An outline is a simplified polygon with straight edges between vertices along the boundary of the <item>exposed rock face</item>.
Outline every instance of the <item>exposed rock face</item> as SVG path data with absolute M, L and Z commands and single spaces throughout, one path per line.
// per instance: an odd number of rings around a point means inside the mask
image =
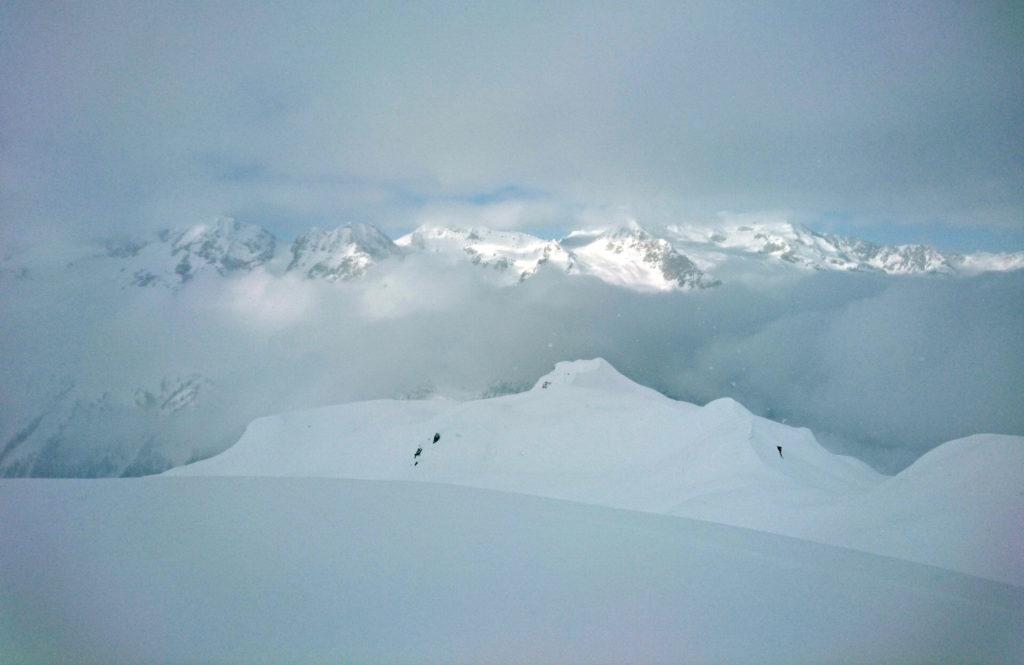
M 274 236 L 260 227 L 241 223 L 229 218 L 221 218 L 213 225 L 197 225 L 177 234 L 167 233 L 161 237 L 171 243 L 171 253 L 177 260 L 174 271 L 183 283 L 192 277 L 205 266 L 213 267 L 221 276 L 236 271 L 248 271 L 267 262 L 273 257 L 276 244 Z
M 325 279 L 329 281 L 348 280 L 361 276 L 375 263 L 401 254 L 400 250 L 388 237 L 375 227 L 363 224 L 352 224 L 327 231 L 316 227 L 295 239 L 291 247 L 292 259 L 287 268 L 288 272 L 297 272 L 310 279 Z

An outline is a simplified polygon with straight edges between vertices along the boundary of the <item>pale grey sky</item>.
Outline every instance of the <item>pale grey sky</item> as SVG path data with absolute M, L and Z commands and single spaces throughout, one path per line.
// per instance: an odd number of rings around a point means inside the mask
M 504 223 L 544 229 L 572 224 L 581 211 L 631 210 L 641 218 L 713 219 L 716 212 L 786 211 L 793 219 L 884 240 L 920 240 L 946 247 L 1024 249 L 1024 11 L 1019 3 L 570 3 L 12 2 L 0 6 L 0 241 L 36 234 L 106 235 L 188 223 L 217 214 L 231 214 L 287 235 L 309 225 L 367 221 L 402 230 L 424 214 L 521 199 L 524 216 Z

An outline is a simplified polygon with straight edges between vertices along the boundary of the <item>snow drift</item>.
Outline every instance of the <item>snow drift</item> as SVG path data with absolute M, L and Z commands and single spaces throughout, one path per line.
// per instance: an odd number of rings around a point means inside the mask
M 1019 662 L 1024 654 L 1024 593 L 1022 589 L 917 564 L 699 521 L 437 484 L 294 478 L 156 478 L 101 480 L 7 480 L 0 482 L 0 635 L 3 663 L 283 663 L 364 662 L 413 663 L 602 662 L 679 663 Z

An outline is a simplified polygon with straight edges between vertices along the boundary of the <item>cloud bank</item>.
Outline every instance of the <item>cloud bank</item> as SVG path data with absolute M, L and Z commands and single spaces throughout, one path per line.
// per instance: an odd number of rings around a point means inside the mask
M 970 433 L 1024 433 L 1019 397 L 1024 391 L 1024 314 L 1018 305 L 1024 292 L 1024 274 L 1018 272 L 957 279 L 935 277 L 897 279 L 865 274 L 814 273 L 770 281 L 771 287 L 730 283 L 711 291 L 640 296 L 590 279 L 546 271 L 513 288 L 499 288 L 480 278 L 474 266 L 444 266 L 427 255 L 413 255 L 386 270 L 374 270 L 358 282 L 330 284 L 255 273 L 229 279 L 203 274 L 177 292 L 161 289 L 119 289 L 100 277 L 90 280 L 74 270 L 7 283 L 0 315 L 13 326 L 0 342 L 3 441 L 8 446 L 33 419 L 50 409 L 70 424 L 49 452 L 53 474 L 76 473 L 95 450 L 124 450 L 130 458 L 150 435 L 154 469 L 229 446 L 253 417 L 358 399 L 445 396 L 467 398 L 524 390 L 559 360 L 603 356 L 630 378 L 677 398 L 701 403 L 730 395 L 761 415 L 812 428 L 831 449 L 853 454 L 886 471 L 898 470 L 935 445 Z M 140 394 L 161 401 L 161 384 L 200 375 L 198 400 L 172 417 L 140 408 Z
M 7 242 L 28 232 L 97 234 L 179 224 L 223 213 L 270 226 L 284 236 L 317 222 L 363 221 L 405 230 L 422 208 L 514 187 L 547 194 L 558 206 L 629 206 L 638 212 L 707 218 L 720 210 L 787 210 L 800 217 L 925 225 L 1024 229 L 1024 139 L 1018 127 L 1024 110 L 1024 32 L 1020 7 L 1012 3 L 792 3 L 771 5 L 650 3 L 631 5 L 580 3 L 449 4 L 347 3 L 260 4 L 231 2 L 193 5 L 112 2 L 79 4 L 8 2 L 0 10 L 0 227 Z M 516 225 L 552 224 L 527 213 Z

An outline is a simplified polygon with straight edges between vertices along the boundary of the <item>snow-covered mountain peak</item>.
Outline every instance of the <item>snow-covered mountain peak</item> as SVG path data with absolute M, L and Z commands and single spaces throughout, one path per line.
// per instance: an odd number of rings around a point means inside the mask
M 202 273 L 211 272 L 224 276 L 239 272 L 247 272 L 265 265 L 274 257 L 276 238 L 260 226 L 241 223 L 231 218 L 221 217 L 209 223 L 198 224 L 182 229 L 166 229 L 147 240 L 133 239 L 106 242 L 104 246 L 104 258 L 115 260 L 120 273 L 127 275 L 126 285 L 145 287 L 159 285 L 176 288 Z
M 559 363 L 528 392 L 465 402 L 431 401 L 384 401 L 347 404 L 274 419 L 257 419 L 235 447 L 203 463 L 174 470 L 173 474 L 332 475 L 343 477 L 416 479 L 458 483 L 567 498 L 643 510 L 665 511 L 708 493 L 737 492 L 740 500 L 753 488 L 786 488 L 802 500 L 817 501 L 874 486 L 882 479 L 863 464 L 827 453 L 809 432 L 758 418 L 732 400 L 720 400 L 706 407 L 676 401 L 628 379 L 601 358 Z M 432 439 L 436 432 L 442 436 L 418 464 L 408 465 L 409 442 Z M 791 468 L 783 466 L 775 446 L 784 444 L 792 459 Z M 339 445 L 338 432 L 351 432 Z
M 421 227 L 398 240 L 397 244 L 413 251 L 423 251 L 448 257 L 452 262 L 468 260 L 473 264 L 492 269 L 506 276 L 505 283 L 521 282 L 534 275 L 542 266 L 552 266 L 566 273 L 592 276 L 608 283 L 643 292 L 714 287 L 718 282 L 708 277 L 687 257 L 677 252 L 667 240 L 656 237 L 633 222 L 628 224 L 604 228 L 574 231 L 560 241 L 546 240 L 520 232 L 473 228 L 429 226 Z
M 373 225 L 352 224 L 329 230 L 314 228 L 295 238 L 289 263 L 273 261 L 276 239 L 265 229 L 222 217 L 210 223 L 161 232 L 157 238 L 145 240 L 132 239 L 105 243 L 103 257 L 116 260 L 123 285 L 178 287 L 203 271 L 223 276 L 262 267 L 277 277 L 283 272 L 343 282 L 360 277 L 372 266 L 388 259 L 415 253 L 449 266 L 469 263 L 484 269 L 476 275 L 508 287 L 525 281 L 547 268 L 571 275 L 586 275 L 629 290 L 650 293 L 706 289 L 734 279 L 754 279 L 788 265 L 802 270 L 875 272 L 893 275 L 972 275 L 984 272 L 1024 269 L 1024 252 L 1004 253 L 944 254 L 926 244 L 882 245 L 850 237 L 818 232 L 781 219 L 739 219 L 712 225 L 678 224 L 646 229 L 634 220 L 609 226 L 574 230 L 560 240 L 548 240 L 522 232 L 475 227 L 424 225 L 393 242 Z
M 273 235 L 259 226 L 241 223 L 231 218 L 221 217 L 212 224 L 198 224 L 178 233 L 166 232 L 160 236 L 171 245 L 171 255 L 178 259 L 175 270 L 181 281 L 186 281 L 205 265 L 211 266 L 222 275 L 235 271 L 248 271 L 267 262 L 273 257 L 276 241 Z
M 532 390 L 544 390 L 570 386 L 576 388 L 581 388 L 608 391 L 647 391 L 659 396 L 659 394 L 635 383 L 617 371 L 612 365 L 602 358 L 558 362 L 553 370 L 539 379 Z
M 383 232 L 371 225 L 357 223 L 342 226 L 330 231 L 316 227 L 296 238 L 291 247 L 292 258 L 286 270 L 298 272 L 308 278 L 323 278 L 331 281 L 352 279 L 365 273 L 368 268 L 376 262 L 400 255 L 401 251 Z
M 422 226 L 397 240 L 396 244 L 414 251 L 421 251 L 440 256 L 453 263 L 463 262 L 468 259 L 472 264 L 493 270 L 502 282 L 510 284 L 521 282 L 536 274 L 542 267 L 547 266 L 567 272 L 573 270 L 574 258 L 555 241 L 545 240 L 522 232 L 494 230 L 480 227 L 469 228 L 437 226 Z
M 660 291 L 702 289 L 719 285 L 717 280 L 710 278 L 688 257 L 678 252 L 668 240 L 656 237 L 634 223 L 602 230 L 573 232 L 560 242 L 562 247 L 573 253 L 581 273 L 594 275 L 603 281 L 642 291 Z
M 780 220 L 750 221 L 745 220 L 709 226 L 687 225 L 668 225 L 664 232 L 670 239 L 698 257 L 707 256 L 710 263 L 715 264 L 729 256 L 785 263 L 811 270 L 878 271 L 896 275 L 917 274 L 946 274 L 956 272 L 958 263 L 964 263 L 962 257 L 946 256 L 929 246 L 916 244 L 896 245 L 882 245 L 850 237 L 816 232 L 802 225 Z M 999 260 L 994 265 L 1003 265 Z

